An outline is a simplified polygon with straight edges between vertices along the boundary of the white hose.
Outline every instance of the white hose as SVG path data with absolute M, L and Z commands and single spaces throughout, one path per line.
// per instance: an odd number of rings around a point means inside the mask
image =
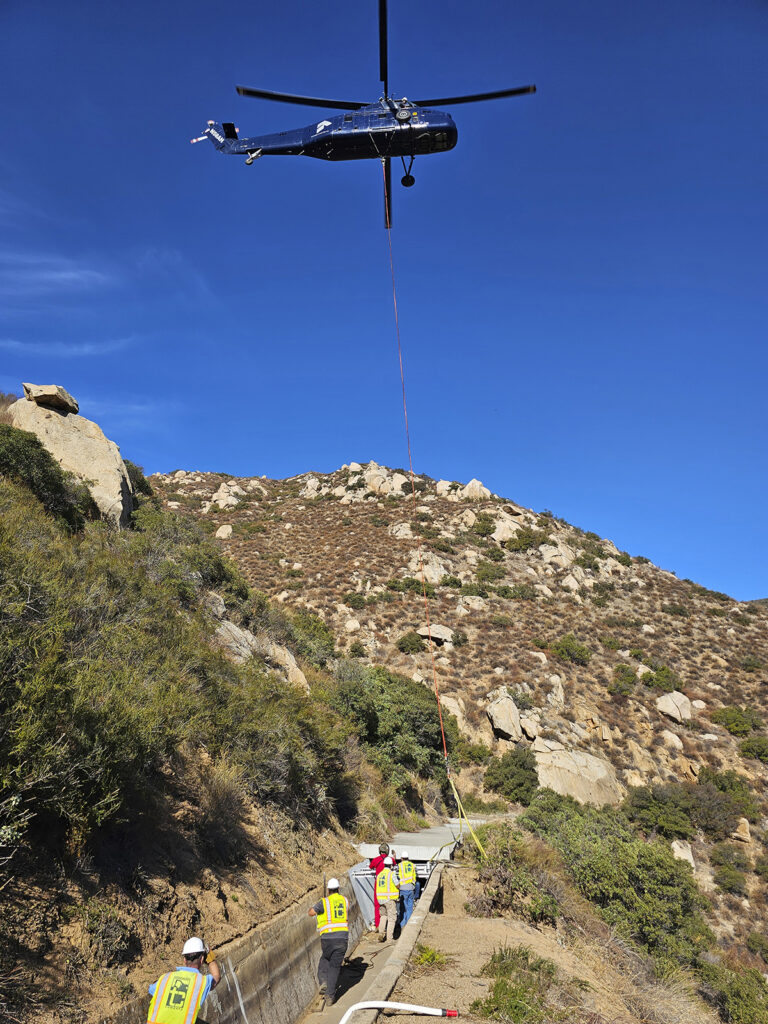
M 396 1002 L 380 1001 L 366 1001 L 355 1004 L 346 1011 L 338 1024 L 345 1024 L 353 1013 L 358 1010 L 369 1009 L 389 1009 L 400 1010 L 412 1013 L 442 1017 L 458 1017 L 458 1011 Z

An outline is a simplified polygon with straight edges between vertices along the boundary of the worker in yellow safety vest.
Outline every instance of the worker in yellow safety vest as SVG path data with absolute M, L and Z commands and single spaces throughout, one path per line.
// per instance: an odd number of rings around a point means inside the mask
M 195 1024 L 202 1005 L 210 992 L 221 980 L 220 968 L 200 938 L 192 936 L 184 945 L 182 952 L 184 964 L 160 977 L 157 982 L 149 986 L 149 992 L 152 996 L 147 1017 L 147 1024 Z M 209 963 L 209 974 L 201 973 L 204 962 Z
M 401 853 L 401 858 L 397 867 L 400 892 L 399 922 L 401 930 L 404 928 L 413 911 L 414 902 L 418 895 L 419 885 L 415 865 L 408 857 L 408 852 L 404 850 Z
M 383 868 L 376 877 L 375 887 L 376 895 L 381 911 L 380 933 L 379 938 L 380 942 L 386 942 L 389 936 L 394 940 L 394 931 L 397 920 L 397 912 L 400 892 L 397 871 L 393 868 L 394 862 L 393 857 L 385 857 Z
M 327 882 L 328 896 L 314 904 L 308 911 L 309 916 L 316 918 L 317 929 L 320 934 L 321 944 L 321 956 L 318 966 L 318 978 L 320 994 L 325 996 L 325 1005 L 332 1005 L 336 1000 L 337 981 L 348 943 L 348 906 L 346 898 L 339 893 L 339 880 L 334 877 Z

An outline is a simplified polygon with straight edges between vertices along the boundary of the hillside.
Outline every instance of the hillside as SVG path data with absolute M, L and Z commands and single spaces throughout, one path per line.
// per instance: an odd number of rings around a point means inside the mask
M 467 485 L 417 476 L 415 504 L 406 474 L 379 466 L 351 464 L 331 474 L 306 473 L 284 481 L 179 471 L 151 479 L 168 506 L 194 515 L 219 538 L 249 582 L 285 608 L 309 608 L 331 625 L 343 653 L 362 662 L 380 663 L 432 687 L 432 654 L 403 638 L 426 625 L 419 566 L 420 550 L 428 588 L 428 612 L 435 634 L 450 640 L 435 644 L 435 671 L 443 702 L 473 741 L 489 745 L 497 755 L 519 744 L 535 751 L 541 783 L 576 795 L 586 776 L 598 801 L 619 802 L 632 788 L 692 784 L 736 770 L 760 796 L 766 789 L 768 742 L 761 717 L 768 674 L 768 610 L 761 602 L 741 603 L 620 550 L 611 542 L 571 525 L 548 512 L 537 514 L 515 501 L 490 494 L 477 480 Z M 765 873 L 749 873 L 739 899 L 714 885 L 711 840 L 701 832 L 677 835 L 700 883 L 716 902 L 715 929 L 727 940 L 742 943 L 761 923 Z M 739 825 L 749 864 L 766 856 L 759 839 L 766 825 L 762 808 Z M 484 798 L 482 767 L 461 769 L 463 792 Z M 517 705 L 508 715 L 508 697 Z
M 703 994 L 724 1016 L 748 983 L 754 1005 L 768 997 L 758 973 L 768 967 L 768 941 L 762 919 L 768 876 L 764 790 L 768 741 L 760 714 L 768 651 L 765 606 L 739 604 L 618 550 L 609 542 L 471 484 L 417 478 L 415 504 L 404 474 L 371 464 L 281 481 L 179 471 L 145 480 L 140 468 L 119 459 L 117 488 L 129 529 L 116 530 L 113 498 L 95 502 L 82 471 L 64 472 L 36 434 L 4 422 L 0 406 L 0 655 L 2 662 L 0 817 L 0 1020 L 92 1021 L 142 989 L 169 957 L 180 932 L 199 928 L 218 949 L 313 890 L 325 870 L 341 871 L 354 860 L 351 839 L 374 839 L 450 811 L 427 635 L 432 632 L 450 761 L 467 807 L 487 811 L 529 805 L 526 828 L 557 851 L 559 882 L 534 872 L 509 876 L 520 896 L 496 909 L 536 921 L 557 920 L 565 883 L 595 904 L 595 912 L 668 970 L 694 969 Z M 614 857 L 619 878 L 609 899 L 601 863 Z M 51 395 L 46 392 L 36 414 L 48 435 Z M 70 409 L 55 424 L 92 430 Z M 605 807 L 582 807 L 568 793 Z
M 283 482 L 180 472 L 151 479 L 169 507 L 194 513 L 217 536 L 251 584 L 285 607 L 303 607 L 320 614 L 335 632 L 342 650 L 432 683 L 430 651 L 402 653 L 397 640 L 426 623 L 419 565 L 420 544 L 429 592 L 429 621 L 457 632 L 462 643 L 442 643 L 435 653 L 438 684 L 450 708 L 478 739 L 494 740 L 485 711 L 489 693 L 503 683 L 540 710 L 541 733 L 550 729 L 573 749 L 594 749 L 615 763 L 621 783 L 632 785 L 696 775 L 698 765 L 740 766 L 762 780 L 764 770 L 758 760 L 740 761 L 737 740 L 710 716 L 719 708 L 736 705 L 760 708 L 768 673 L 768 610 L 758 602 L 742 604 L 617 549 L 612 542 L 487 492 L 477 481 L 467 487 L 418 476 L 415 508 L 406 476 L 372 465 L 361 470 L 355 463 L 330 475 L 306 474 Z M 698 703 L 690 722 L 676 723 L 655 708 L 656 697 L 676 687 Z M 587 649 L 583 656 L 552 651 L 569 633 Z

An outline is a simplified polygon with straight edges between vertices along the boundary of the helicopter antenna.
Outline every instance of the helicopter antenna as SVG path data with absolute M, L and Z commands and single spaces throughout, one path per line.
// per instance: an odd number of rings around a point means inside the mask
M 389 99 L 388 82 L 388 44 L 387 21 L 387 0 L 379 0 L 379 40 L 380 62 L 380 78 L 383 84 L 385 101 Z

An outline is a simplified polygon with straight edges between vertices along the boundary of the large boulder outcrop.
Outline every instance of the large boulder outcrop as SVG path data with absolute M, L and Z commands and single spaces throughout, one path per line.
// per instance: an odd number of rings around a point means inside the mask
M 516 742 L 520 740 L 523 734 L 520 719 L 519 711 L 512 697 L 508 695 L 503 695 L 492 701 L 486 710 L 487 715 L 496 736 Z
M 97 424 L 79 415 L 77 402 L 61 386 L 24 384 L 25 396 L 10 406 L 8 412 L 12 426 L 35 434 L 63 469 L 86 483 L 93 499 L 103 518 L 120 527 L 128 526 L 133 509 L 133 488 L 117 444 L 109 440 Z
M 532 748 L 535 754 L 540 786 L 549 788 L 562 795 L 572 797 L 581 803 L 590 803 L 600 806 L 607 804 L 617 805 L 623 798 L 626 792 L 618 781 L 613 766 L 608 762 L 579 750 L 567 750 L 561 744 L 544 741 L 538 736 Z
M 664 694 L 656 699 L 655 703 L 656 707 L 660 712 L 676 721 L 680 722 L 689 721 L 692 716 L 692 711 L 690 699 L 679 691 L 673 691 Z

